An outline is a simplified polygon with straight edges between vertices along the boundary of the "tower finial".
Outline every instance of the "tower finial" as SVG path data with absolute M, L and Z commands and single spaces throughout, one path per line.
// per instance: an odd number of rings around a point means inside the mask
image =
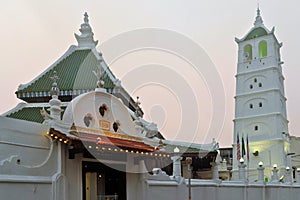
M 257 26 L 263 25 L 263 21 L 260 13 L 259 3 L 258 2 L 257 9 L 257 14 L 254 24 L 254 26 L 258 27 Z
M 88 16 L 89 17 L 87 13 L 88 12 L 85 12 L 84 17 L 84 21 L 87 25 L 89 22 Z
M 98 41 L 94 41 L 94 37 L 93 39 L 94 34 L 91 27 L 89 23 L 89 17 L 87 13 L 86 11 L 84 14 L 84 23 L 81 24 L 81 28 L 79 30 L 81 33 L 81 35 L 74 34 L 77 40 L 79 48 L 80 47 L 87 47 L 91 48 L 95 47 L 98 43 Z

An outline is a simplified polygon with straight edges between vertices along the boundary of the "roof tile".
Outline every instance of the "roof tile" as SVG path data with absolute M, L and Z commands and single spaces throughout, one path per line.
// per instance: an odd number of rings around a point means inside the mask
M 16 92 L 17 93 L 23 93 L 34 92 L 38 94 L 42 92 L 42 94 L 50 90 L 52 85 L 52 81 L 50 78 L 53 74 L 54 71 L 56 71 L 59 78 L 58 82 L 58 86 L 61 91 L 80 90 L 93 90 L 96 86 L 97 80 L 92 71 L 97 70 L 99 62 L 91 50 L 76 50 L 71 54 L 51 69 L 49 70 L 41 77 L 34 82 L 23 89 Z M 114 88 L 114 84 L 110 78 L 107 75 L 104 79 L 105 83 L 105 88 L 110 89 Z

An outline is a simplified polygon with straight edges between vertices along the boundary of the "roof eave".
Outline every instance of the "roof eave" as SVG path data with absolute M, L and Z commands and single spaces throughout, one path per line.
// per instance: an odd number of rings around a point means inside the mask
M 258 28 L 262 28 L 266 31 L 268 35 L 274 33 L 275 29 L 275 27 L 273 27 L 271 31 L 266 27 L 262 24 L 261 25 L 252 27 L 245 35 L 243 38 L 239 39 L 240 38 L 235 38 L 235 40 L 238 44 L 242 42 L 246 41 L 247 36 L 254 30 Z
M 19 102 L 21 103 L 18 103 L 15 107 L 8 111 L 0 115 L 0 116 L 4 116 L 5 117 L 13 113 L 18 112 L 18 111 L 24 109 L 22 108 L 26 107 L 27 103 L 23 102 Z
M 20 91 L 25 89 L 31 85 L 42 77 L 49 71 L 52 69 L 63 60 L 70 55 L 75 51 L 78 50 L 78 47 L 74 45 L 71 45 L 67 51 L 55 62 L 51 65 L 44 71 L 39 75 L 31 81 L 30 82 L 25 84 L 20 84 L 18 87 L 18 91 L 17 89 L 16 93 L 20 92 Z

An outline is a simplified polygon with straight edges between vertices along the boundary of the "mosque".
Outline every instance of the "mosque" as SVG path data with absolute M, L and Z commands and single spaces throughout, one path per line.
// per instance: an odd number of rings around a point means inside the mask
M 0 186 L 1 196 L 5 199 L 43 199 L 114 200 L 191 199 L 199 196 L 203 199 L 300 199 L 300 173 L 296 158 L 300 154 L 298 138 L 289 135 L 282 67 L 283 63 L 280 57 L 280 49 L 282 45 L 276 38 L 274 28 L 270 30 L 265 26 L 258 8 L 254 25 L 244 37 L 235 40 L 238 45 L 238 62 L 237 66 L 233 146 L 224 153 L 215 140 L 208 144 L 188 144 L 177 141 L 168 141 L 159 131 L 156 124 L 143 119 L 143 111 L 138 98 L 133 98 L 125 89 L 106 63 L 101 53 L 96 48 L 98 42 L 94 39 L 87 12 L 79 30 L 81 34 L 75 34 L 78 44 L 72 46 L 53 64 L 29 83 L 20 85 L 16 92 L 17 97 L 24 101 L 0 117 Z

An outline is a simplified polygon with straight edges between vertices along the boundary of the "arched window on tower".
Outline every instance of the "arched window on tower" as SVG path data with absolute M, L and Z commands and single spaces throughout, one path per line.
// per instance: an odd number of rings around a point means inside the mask
M 260 42 L 259 45 L 259 57 L 262 58 L 267 56 L 267 42 L 264 40 Z
M 244 49 L 244 58 L 247 60 L 252 60 L 252 46 L 249 44 L 245 46 Z

